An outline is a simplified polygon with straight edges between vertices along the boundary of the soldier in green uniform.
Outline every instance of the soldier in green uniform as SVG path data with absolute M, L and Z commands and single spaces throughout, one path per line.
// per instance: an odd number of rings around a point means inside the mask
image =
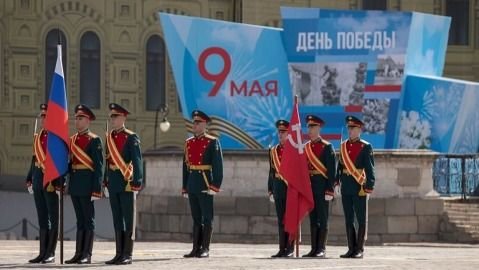
M 58 233 L 58 206 L 59 198 L 58 196 L 62 183 L 61 179 L 56 179 L 44 187 L 43 182 L 46 155 L 47 139 L 48 132 L 43 127 L 47 109 L 47 104 L 41 104 L 40 107 L 39 123 L 40 131 L 34 134 L 33 149 L 33 155 L 30 168 L 26 180 L 28 191 L 33 194 L 38 217 L 39 231 L 39 240 L 40 244 L 39 255 L 33 259 L 29 260 L 30 263 L 53 263 L 55 260 L 55 251 L 57 243 Z
M 102 143 L 100 137 L 89 130 L 90 122 L 95 120 L 95 115 L 86 105 L 80 104 L 75 107 L 75 126 L 78 132 L 70 138 L 70 171 L 69 190 L 74 208 L 77 222 L 76 245 L 75 255 L 69 260 L 65 261 L 66 265 L 75 263 L 82 264 L 90 264 L 91 260 L 95 225 L 95 221 L 94 200 L 101 199 L 101 186 L 103 174 L 103 160 Z
M 371 144 L 361 139 L 360 138 L 361 130 L 364 125 L 362 121 L 353 116 L 346 116 L 346 124 L 348 128 L 349 139 L 341 143 L 340 150 L 340 161 L 338 167 L 338 181 L 341 185 L 342 202 L 343 206 L 348 244 L 348 252 L 340 256 L 342 258 L 363 258 L 364 245 L 367 234 L 367 204 L 369 195 L 373 190 L 375 182 L 374 167 L 373 150 Z M 358 222 L 358 230 L 354 225 L 354 216 Z
M 142 186 L 143 171 L 142 170 L 142 155 L 140 147 L 140 140 L 137 134 L 132 131 L 125 128 L 125 122 L 129 112 L 121 106 L 115 103 L 109 104 L 110 112 L 110 122 L 112 130 L 108 135 L 106 139 L 107 165 L 107 169 L 104 185 L 109 196 L 112 213 L 115 232 L 116 252 L 114 258 L 104 263 L 107 264 L 132 264 L 132 259 L 133 243 L 135 238 L 136 202 L 136 197 Z
M 185 258 L 197 257 L 200 258 L 209 257 L 209 249 L 213 227 L 213 195 L 219 192 L 223 177 L 223 161 L 221 147 L 218 139 L 206 133 L 207 124 L 212 120 L 203 111 L 195 110 L 192 114 L 194 136 L 187 139 L 185 143 L 183 165 L 183 172 L 182 195 L 188 198 L 191 210 L 191 214 L 193 219 L 193 247 L 190 253 L 184 255 Z
M 302 257 L 316 257 L 325 258 L 325 248 L 327 240 L 328 229 L 329 203 L 333 198 L 334 194 L 334 183 L 336 179 L 336 160 L 333 145 L 320 137 L 320 129 L 326 123 L 320 118 L 313 115 L 308 115 L 306 119 L 310 141 L 306 143 L 305 150 L 307 157 L 314 203 L 314 208 L 310 213 L 311 251 Z
M 287 135 L 289 124 L 289 122 L 285 120 L 277 120 L 276 125 L 278 132 L 279 142 L 280 143 L 269 149 L 270 165 L 268 180 L 268 192 L 270 200 L 275 203 L 276 212 L 278 220 L 279 247 L 279 251 L 275 254 L 271 256 L 272 258 L 285 257 L 293 256 L 294 248 L 293 244 L 288 241 L 289 237 L 288 234 L 284 230 L 284 216 L 286 208 L 287 188 L 287 181 L 280 175 L 279 170 L 284 147 L 283 146 L 287 139 Z

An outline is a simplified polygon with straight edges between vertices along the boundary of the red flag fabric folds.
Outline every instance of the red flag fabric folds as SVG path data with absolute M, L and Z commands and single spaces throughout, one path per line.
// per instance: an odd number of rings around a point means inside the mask
M 289 240 L 292 241 L 297 238 L 298 229 L 303 219 L 314 207 L 314 203 L 310 181 L 306 154 L 301 131 L 301 125 L 298 108 L 297 97 L 295 97 L 295 101 L 288 131 L 288 139 L 284 145 L 282 160 L 280 168 L 280 174 L 287 180 L 288 184 L 285 217 L 284 216 L 285 231 L 289 233 Z

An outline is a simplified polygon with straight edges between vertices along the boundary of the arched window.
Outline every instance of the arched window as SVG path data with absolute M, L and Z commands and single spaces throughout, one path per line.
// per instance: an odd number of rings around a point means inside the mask
M 99 37 L 93 32 L 89 31 L 84 33 L 80 41 L 80 103 L 85 104 L 93 108 L 100 108 L 101 86 L 101 49 Z
M 67 75 L 67 55 L 66 51 L 67 45 L 67 41 L 63 32 L 57 29 L 54 29 L 49 31 L 46 37 L 45 56 L 45 102 L 48 101 L 49 96 L 51 88 L 51 84 L 54 73 L 57 57 L 57 46 L 60 41 L 62 48 L 62 61 L 64 72 L 65 82 Z
M 146 51 L 146 109 L 152 111 L 156 110 L 161 105 L 165 104 L 166 100 L 165 93 L 165 45 L 163 39 L 158 35 L 153 35 L 147 40 Z

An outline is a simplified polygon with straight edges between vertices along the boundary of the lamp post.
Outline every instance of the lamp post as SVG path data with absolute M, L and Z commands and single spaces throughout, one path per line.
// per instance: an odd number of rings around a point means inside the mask
M 161 132 L 167 132 L 169 129 L 171 125 L 169 121 L 167 120 L 167 116 L 169 112 L 169 109 L 167 104 L 159 104 L 156 110 L 155 117 L 154 136 L 154 149 L 157 149 L 157 137 L 158 123 L 159 113 L 163 114 L 162 115 L 162 120 L 160 124 L 159 124 Z

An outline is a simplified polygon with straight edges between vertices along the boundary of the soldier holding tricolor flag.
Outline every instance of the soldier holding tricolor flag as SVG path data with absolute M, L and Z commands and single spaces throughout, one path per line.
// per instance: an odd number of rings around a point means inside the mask
M 31 172 L 27 178 L 27 182 L 33 182 L 35 187 L 33 192 L 37 194 L 35 198 L 40 226 L 40 254 L 34 259 L 30 260 L 31 263 L 51 263 L 55 262 L 55 251 L 57 243 L 59 227 L 61 231 L 60 236 L 61 240 L 63 239 L 62 231 L 63 179 L 68 172 L 68 144 L 69 138 L 68 131 L 68 116 L 66 92 L 62 60 L 61 45 L 57 44 L 57 59 L 52 80 L 51 90 L 49 95 L 48 104 L 41 104 L 41 116 L 44 127 L 34 139 L 34 145 L 35 153 L 32 161 Z M 60 221 L 62 223 L 58 227 L 58 199 L 57 194 L 60 198 Z M 62 263 L 63 247 L 63 243 L 61 242 L 60 256 Z
M 77 222 L 76 243 L 75 255 L 69 260 L 64 262 L 68 264 L 90 264 L 91 260 L 94 236 L 95 222 L 95 213 L 93 201 L 101 198 L 101 185 L 103 174 L 103 158 L 102 143 L 100 137 L 89 130 L 90 122 L 96 119 L 94 114 L 87 105 L 80 104 L 75 107 L 75 126 L 78 132 L 70 138 L 70 147 L 71 165 L 69 185 L 68 189 L 71 196 L 72 202 L 75 212 Z
M 29 193 L 33 194 L 38 217 L 39 231 L 39 241 L 40 245 L 39 254 L 36 258 L 29 260 L 30 263 L 40 263 L 49 258 L 45 263 L 54 262 L 51 258 L 55 251 L 58 235 L 58 197 L 55 191 L 54 185 L 59 188 L 60 184 L 58 180 L 51 182 L 45 188 L 43 185 L 43 179 L 45 166 L 47 139 L 48 132 L 44 127 L 45 116 L 48 108 L 47 104 L 41 104 L 39 118 L 36 122 L 39 126 L 40 130 L 35 132 L 33 139 L 33 153 L 31 165 L 26 180 L 26 182 Z
M 346 226 L 346 230 L 348 245 L 348 252 L 340 256 L 342 258 L 362 258 L 363 256 L 365 241 L 367 237 L 367 221 L 368 197 L 372 192 L 375 184 L 374 165 L 373 150 L 371 144 L 361 139 L 360 138 L 361 130 L 364 125 L 362 121 L 353 116 L 347 116 L 345 120 L 348 128 L 349 139 L 341 143 L 340 150 L 340 158 L 338 166 L 338 171 L 337 180 L 341 185 L 341 194 Z M 358 222 L 358 230 L 355 229 L 354 222 L 355 216 Z

